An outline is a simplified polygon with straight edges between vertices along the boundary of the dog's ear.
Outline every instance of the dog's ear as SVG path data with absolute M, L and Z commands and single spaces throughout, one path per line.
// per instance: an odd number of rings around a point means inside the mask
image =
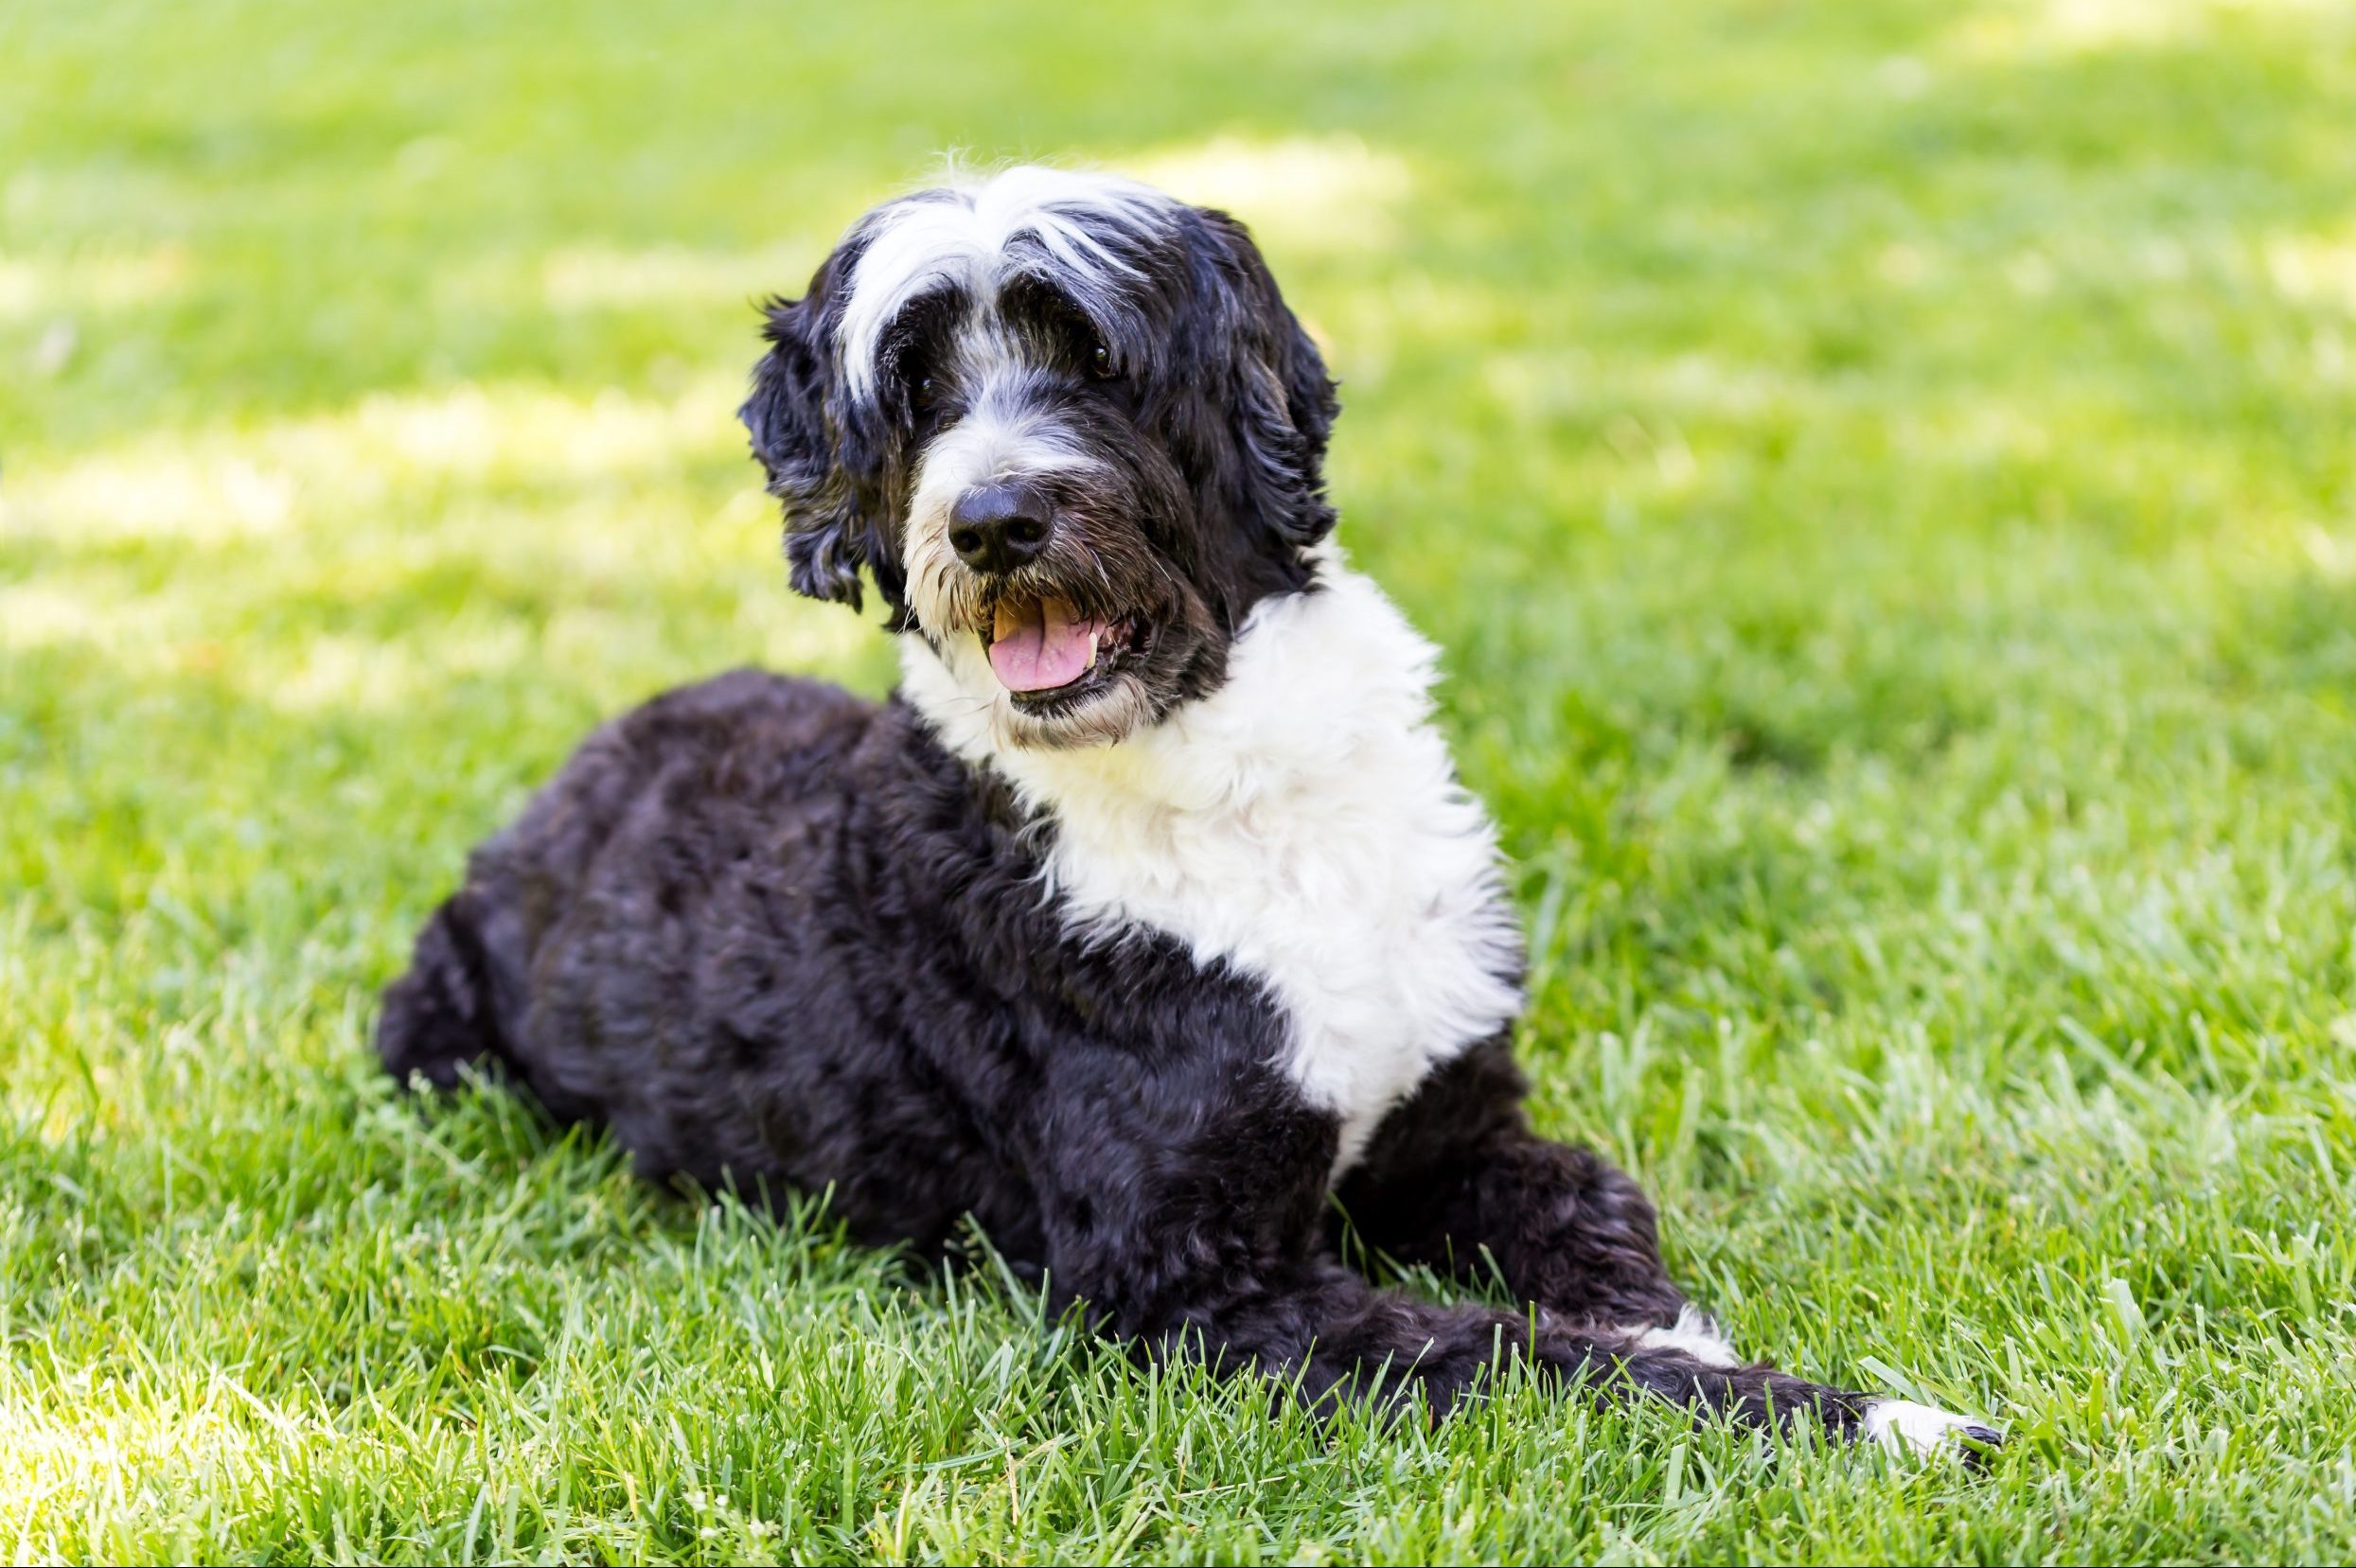
M 785 549 L 793 589 L 812 597 L 861 607 L 861 567 L 876 567 L 873 463 L 862 458 L 864 442 L 854 427 L 838 345 L 839 296 L 847 265 L 840 253 L 819 269 L 806 294 L 798 301 L 772 300 L 766 308 L 765 337 L 772 346 L 754 368 L 753 392 L 738 413 L 785 515 Z
M 1224 300 L 1220 327 L 1232 348 L 1225 402 L 1231 412 L 1245 509 L 1284 543 L 1299 549 L 1315 543 L 1331 531 L 1336 516 L 1325 498 L 1322 467 L 1332 424 L 1338 412 L 1337 387 L 1316 345 L 1288 308 L 1246 227 L 1225 212 L 1196 209 Z

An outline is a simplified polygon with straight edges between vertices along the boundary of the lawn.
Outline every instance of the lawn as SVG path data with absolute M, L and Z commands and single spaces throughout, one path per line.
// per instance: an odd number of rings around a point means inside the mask
M 2283 1559 L 2356 1554 L 2356 9 L 2341 0 L 1667 1 L 1464 8 L 487 4 L 36 3 L 0 8 L 0 1558 L 79 1559 Z M 1799 1371 L 1993 1415 L 2012 1436 L 1989 1471 L 1756 1444 L 1663 1410 L 1566 1407 L 1520 1385 L 1433 1430 L 1307 1420 L 1253 1388 L 1146 1371 L 1048 1321 L 988 1260 L 946 1282 L 841 1242 L 816 1207 L 785 1224 L 642 1188 L 614 1151 L 487 1094 L 419 1111 L 379 1080 L 366 1048 L 377 995 L 464 857 L 597 718 L 666 685 L 752 659 L 883 690 L 893 661 L 876 624 L 791 597 L 734 410 L 755 349 L 753 296 L 798 288 L 843 223 L 948 150 L 1086 159 L 1138 171 L 1247 218 L 1345 384 L 1331 479 L 1354 553 L 1448 650 L 1444 714 L 1466 780 L 1498 813 L 1534 942 L 1534 1005 L 1521 1037 L 1546 1126 L 1606 1148 L 1661 1195 L 1674 1268 L 1751 1346 Z

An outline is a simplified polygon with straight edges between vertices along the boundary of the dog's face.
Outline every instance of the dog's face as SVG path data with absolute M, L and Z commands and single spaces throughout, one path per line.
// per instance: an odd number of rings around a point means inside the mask
M 968 188 L 929 190 L 882 205 L 856 223 L 800 300 L 770 308 L 766 355 L 742 414 L 784 511 L 792 586 L 812 596 L 859 603 L 863 571 L 893 607 L 895 629 L 922 637 L 969 700 L 986 704 L 1001 745 L 1053 747 L 1117 741 L 1219 684 L 1231 639 L 1254 602 L 1309 584 L 1309 550 L 1333 525 L 1320 470 L 1336 398 L 1321 359 L 1285 306 L 1246 231 L 1230 218 L 1112 178 L 1025 167 Z

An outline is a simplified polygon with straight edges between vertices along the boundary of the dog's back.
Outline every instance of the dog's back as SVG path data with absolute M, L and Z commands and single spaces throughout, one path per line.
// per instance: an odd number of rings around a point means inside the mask
M 436 909 L 417 937 L 410 968 L 386 993 L 376 1042 L 387 1070 L 399 1079 L 449 1089 L 469 1066 L 496 1066 L 528 1085 L 555 1115 L 568 1120 L 598 1117 L 602 1106 L 541 1067 L 530 1047 L 533 967 L 550 932 L 576 915 L 583 899 L 598 896 L 606 852 L 633 818 L 660 817 L 673 839 L 672 870 L 692 875 L 692 863 L 714 852 L 736 853 L 718 839 L 755 818 L 771 831 L 790 831 L 793 818 L 824 819 L 839 810 L 840 759 L 865 732 L 875 708 L 830 685 L 742 668 L 661 696 L 593 731 L 512 825 L 473 851 L 465 884 Z M 603 889 L 662 907 L 674 901 L 677 889 L 634 879 L 631 889 Z M 675 806 L 697 801 L 703 808 L 681 812 Z

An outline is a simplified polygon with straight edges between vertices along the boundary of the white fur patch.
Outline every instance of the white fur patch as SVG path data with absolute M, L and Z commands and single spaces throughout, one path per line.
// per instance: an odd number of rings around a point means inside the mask
M 876 351 L 885 329 L 909 301 L 935 288 L 958 285 L 983 300 L 993 294 L 1008 245 L 1019 237 L 1032 237 L 1054 262 L 1059 279 L 1070 285 L 1108 284 L 1132 271 L 1089 231 L 1089 225 L 1144 237 L 1166 225 L 1177 205 L 1172 198 L 1140 184 L 1107 174 L 1022 165 L 976 183 L 903 200 L 879 210 L 875 234 L 858 261 L 840 329 L 845 369 L 854 394 L 863 397 L 873 393 Z
M 1714 1368 L 1734 1368 L 1744 1364 L 1712 1318 L 1690 1306 L 1682 1309 L 1675 1324 L 1669 1328 L 1651 1326 L 1626 1330 L 1639 1348 L 1660 1348 L 1679 1350 Z
M 1072 926 L 1109 938 L 1140 926 L 1177 936 L 1204 966 L 1223 960 L 1265 983 L 1285 1014 L 1290 1037 L 1285 1066 L 1307 1098 L 1343 1121 L 1337 1176 L 1359 1156 L 1379 1121 L 1437 1065 L 1504 1028 L 1519 1010 L 1520 931 L 1499 880 L 1494 827 L 1460 784 L 1429 711 L 1436 653 L 1371 580 L 1348 570 L 1330 546 L 1320 556 L 1320 590 L 1262 601 L 1233 643 L 1226 685 L 1117 744 L 1076 749 L 1001 749 L 991 716 L 1000 698 L 985 661 L 956 639 L 938 654 L 921 638 L 903 639 L 904 691 L 960 755 L 994 764 L 1031 807 L 1053 814 L 1059 828 L 1047 873 Z
M 1975 1419 L 1923 1404 L 1901 1400 L 1877 1400 L 1867 1406 L 1863 1419 L 1868 1435 L 1890 1452 L 1927 1453 L 1957 1446 L 1956 1439 L 1969 1429 L 1992 1430 Z

